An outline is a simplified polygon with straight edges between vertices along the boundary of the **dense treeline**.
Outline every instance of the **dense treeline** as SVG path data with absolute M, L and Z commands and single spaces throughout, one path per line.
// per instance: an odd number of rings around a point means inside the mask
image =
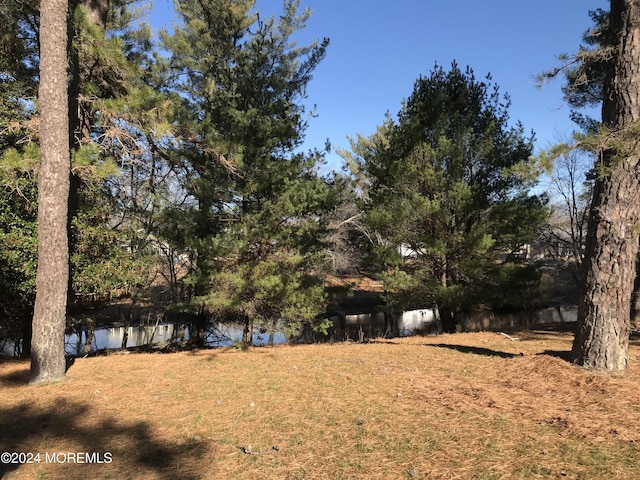
M 540 278 L 535 268 L 519 261 L 515 253 L 533 240 L 548 214 L 545 197 L 529 194 L 538 173 L 532 161 L 533 138 L 508 117 L 509 101 L 489 78 L 477 79 L 470 68 L 435 66 L 427 76 L 420 77 L 396 117 L 382 117 L 377 133 L 353 139 L 351 152 L 342 152 L 349 173 L 319 174 L 328 146 L 304 152 L 301 148 L 311 113 L 306 110 L 306 90 L 315 70 L 330 49 L 328 38 L 300 47 L 293 39 L 309 17 L 296 0 L 286 0 L 279 18 L 263 18 L 252 0 L 176 0 L 176 28 L 155 38 L 144 20 L 145 3 L 128 0 L 73 1 L 69 10 L 69 144 L 72 155 L 69 233 L 71 274 L 68 309 L 71 314 L 125 295 L 134 300 L 153 287 L 163 290 L 163 306 L 191 317 L 191 341 L 202 345 L 210 321 L 234 321 L 245 326 L 244 342 L 250 344 L 254 327 L 270 328 L 277 324 L 292 336 L 306 326 L 324 332 L 330 325 L 323 315 L 332 291 L 325 282 L 329 275 L 366 274 L 384 279 L 386 310 L 438 306 L 447 330 L 454 330 L 456 314 L 478 308 L 515 309 L 527 306 Z M 37 184 L 40 157 L 37 104 L 39 11 L 36 1 L 8 0 L 0 3 L 0 15 L 6 27 L 0 41 L 4 54 L 0 61 L 0 338 L 28 340 L 35 296 Z M 16 354 L 28 354 L 28 342 L 24 342 Z

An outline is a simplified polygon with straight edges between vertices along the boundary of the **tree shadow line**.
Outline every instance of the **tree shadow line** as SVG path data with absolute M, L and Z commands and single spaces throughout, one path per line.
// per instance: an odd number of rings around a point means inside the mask
M 108 476 L 137 476 L 136 472 L 146 475 L 152 474 L 159 479 L 192 478 L 195 472 L 200 471 L 202 458 L 209 451 L 210 445 L 205 441 L 194 441 L 182 443 L 161 441 L 155 438 L 153 430 L 147 422 L 123 423 L 114 418 L 108 418 L 96 423 L 91 419 L 96 410 L 89 404 L 59 398 L 52 406 L 44 407 L 31 403 L 0 409 L 0 452 L 23 452 L 40 453 L 39 464 L 45 464 L 46 454 L 63 454 L 57 465 L 46 464 L 47 472 L 54 474 L 54 478 L 78 478 L 78 474 L 85 478 Z M 69 450 L 72 444 L 72 453 L 81 452 L 91 455 L 103 461 L 96 463 L 70 462 L 64 461 Z M 29 371 L 5 375 L 1 380 L 10 385 L 24 385 Z M 0 478 L 22 466 L 18 463 L 0 462 Z M 46 451 L 37 451 L 47 444 Z
M 490 349 L 482 347 L 471 346 L 451 344 L 425 344 L 425 346 L 455 350 L 462 353 L 467 353 L 484 356 L 504 358 L 512 358 L 524 356 L 524 353 L 513 353 Z M 572 364 L 571 351 L 550 350 L 545 350 L 536 354 L 537 355 L 546 355 L 558 358 Z
M 29 381 L 30 377 L 30 372 L 28 368 L 14 371 L 0 375 L 0 385 L 3 389 L 8 388 L 23 386 L 27 385 Z

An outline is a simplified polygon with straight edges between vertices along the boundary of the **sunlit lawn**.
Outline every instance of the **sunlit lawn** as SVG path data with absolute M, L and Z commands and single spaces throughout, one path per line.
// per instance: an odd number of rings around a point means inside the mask
M 415 478 L 468 479 L 558 478 L 589 479 L 640 479 L 640 457 L 637 443 L 640 438 L 640 347 L 632 344 L 630 368 L 623 377 L 588 373 L 558 358 L 571 348 L 571 335 L 540 332 L 519 334 L 516 341 L 497 333 L 460 334 L 374 342 L 229 350 L 205 350 L 191 353 L 122 355 L 77 360 L 62 383 L 44 386 L 27 386 L 28 363 L 11 361 L 0 364 L 0 451 L 40 454 L 40 463 L 0 465 L 6 479 L 164 478 L 169 479 L 392 479 Z M 100 464 L 77 463 L 79 458 L 108 461 Z M 47 463 L 53 453 L 64 453 L 55 457 L 60 463 Z

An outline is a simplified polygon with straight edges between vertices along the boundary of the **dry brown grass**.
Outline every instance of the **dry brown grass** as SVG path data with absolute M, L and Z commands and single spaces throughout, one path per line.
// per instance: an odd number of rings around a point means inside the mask
M 420 337 L 370 343 L 200 351 L 191 353 L 124 355 L 76 360 L 65 382 L 42 386 L 26 386 L 28 363 L 7 362 L 0 365 L 0 451 L 33 452 L 112 452 L 111 464 L 56 464 L 0 465 L 5 479 L 189 479 L 509 479 L 561 478 L 586 479 L 640 479 L 640 363 L 640 346 L 632 345 L 629 371 L 619 376 L 588 373 L 557 357 L 571 348 L 571 335 L 541 332 L 518 335 L 518 342 L 496 333 L 483 333 Z

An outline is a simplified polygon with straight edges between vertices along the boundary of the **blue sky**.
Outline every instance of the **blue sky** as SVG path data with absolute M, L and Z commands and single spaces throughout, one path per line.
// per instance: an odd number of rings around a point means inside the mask
M 569 110 L 562 100 L 561 81 L 555 81 L 538 88 L 532 76 L 558 65 L 557 55 L 576 51 L 583 34 L 591 25 L 587 11 L 610 6 L 606 0 L 462 0 L 455 1 L 414 0 L 301 0 L 301 8 L 310 7 L 313 12 L 306 29 L 296 37 L 300 45 L 327 37 L 332 40 L 327 55 L 317 69 L 308 89 L 308 105 L 315 104 L 318 117 L 310 120 L 305 148 L 322 147 L 328 137 L 333 147 L 348 148 L 347 136 L 370 135 L 383 120 L 387 111 L 394 115 L 400 110 L 402 100 L 411 94 L 414 82 L 421 75 L 427 76 L 436 62 L 447 69 L 454 59 L 460 67 L 472 66 L 478 79 L 490 72 L 502 93 L 509 93 L 512 103 L 510 115 L 513 122 L 520 120 L 527 131 L 536 131 L 536 148 L 545 148 L 560 136 L 569 134 L 575 127 L 568 117 Z M 172 0 L 154 0 L 151 21 L 155 28 L 172 24 Z M 257 0 L 255 7 L 267 16 L 280 14 L 282 2 L 278 0 Z M 333 151 L 328 157 L 329 168 L 340 169 L 340 159 Z

